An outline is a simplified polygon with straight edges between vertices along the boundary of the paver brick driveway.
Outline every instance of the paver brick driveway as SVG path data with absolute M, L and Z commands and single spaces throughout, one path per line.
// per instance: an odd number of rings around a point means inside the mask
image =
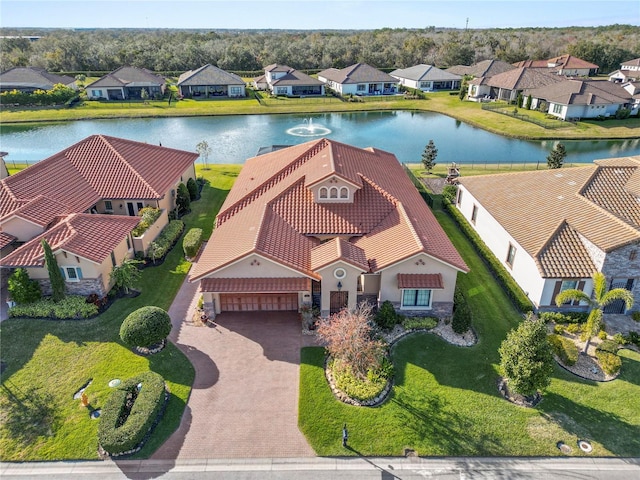
M 224 313 L 215 319 L 216 328 L 195 326 L 189 319 L 193 308 L 195 288 L 186 282 L 178 296 L 191 295 L 190 307 L 178 306 L 169 312 L 174 322 L 173 340 L 190 359 L 196 370 L 195 383 L 179 429 L 169 439 L 152 457 L 156 459 L 290 457 L 314 456 L 313 451 L 297 426 L 300 350 L 303 345 L 313 344 L 313 337 L 302 336 L 298 315 L 294 312 L 264 312 Z M 179 320 L 183 316 L 181 325 L 175 325 Z

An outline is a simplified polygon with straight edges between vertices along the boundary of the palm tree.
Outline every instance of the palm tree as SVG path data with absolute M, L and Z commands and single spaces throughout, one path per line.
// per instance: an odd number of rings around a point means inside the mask
M 599 332 L 602 325 L 603 315 L 603 311 L 606 306 L 615 301 L 620 300 L 624 301 L 627 309 L 632 308 L 634 301 L 632 293 L 624 288 L 617 288 L 607 291 L 607 284 L 605 275 L 600 272 L 596 272 L 592 275 L 593 283 L 593 299 L 582 291 L 575 289 L 568 289 L 561 292 L 556 296 L 555 301 L 556 305 L 559 306 L 570 301 L 586 302 L 589 306 L 589 313 L 585 328 L 586 343 L 583 352 L 586 354 L 590 344 L 591 338 Z

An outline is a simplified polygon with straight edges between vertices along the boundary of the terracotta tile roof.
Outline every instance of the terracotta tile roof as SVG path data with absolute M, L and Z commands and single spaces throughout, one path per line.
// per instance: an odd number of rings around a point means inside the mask
M 382 268 L 415 254 L 426 253 L 462 271 L 469 270 L 407 176 L 394 155 L 375 149 L 362 149 L 325 139 L 321 139 L 249 159 L 245 164 L 217 218 L 216 227 L 198 263 L 191 274 L 191 280 L 197 280 L 251 253 L 263 254 L 315 279 L 312 265 L 312 250 L 321 243 L 314 235 L 361 236 L 350 242 L 358 249 L 342 246 L 342 255 L 364 268 L 373 262 L 374 268 Z M 310 192 L 305 188 L 309 178 L 316 179 L 332 173 L 339 173 L 348 178 L 358 178 L 362 186 L 355 194 L 353 203 L 314 203 Z M 358 252 L 364 250 L 364 261 Z
M 398 80 L 388 74 L 366 64 L 358 63 L 342 69 L 330 68 L 318 73 L 318 77 L 323 77 L 328 80 L 343 84 L 350 84 L 374 82 L 398 83 Z
M 441 273 L 437 273 L 435 274 L 397 274 L 398 288 L 401 289 L 443 289 L 444 285 Z
M 597 270 L 594 263 L 589 254 L 577 231 L 563 221 L 557 231 L 553 234 L 548 243 L 544 246 L 539 255 L 537 261 L 539 269 L 543 277 L 550 278 L 588 278 Z
M 634 66 L 636 67 L 640 66 L 640 58 L 636 58 L 636 59 L 631 60 L 621 63 L 621 67 L 630 67 Z
M 513 66 L 520 68 L 524 67 L 529 68 L 548 68 L 548 61 L 546 60 L 524 60 L 514 63 L 513 62 Z
M 602 167 L 597 170 L 589 182 L 582 191 L 583 196 L 624 221 L 637 228 L 640 228 L 640 195 L 632 193 L 625 188 L 631 178 L 634 174 L 637 183 L 640 178 L 640 164 L 635 167 Z
M 13 242 L 17 240 L 18 239 L 14 236 L 5 232 L 1 231 L 0 232 L 0 249 L 2 249 L 12 244 Z
M 558 232 L 565 234 L 559 227 L 564 221 L 581 236 L 602 250 L 607 252 L 640 239 L 640 229 L 603 207 L 607 192 L 616 191 L 615 201 L 609 203 L 609 208 L 619 213 L 629 203 L 622 203 L 626 197 L 623 193 L 629 174 L 599 174 L 601 160 L 597 164 L 558 170 L 546 170 L 460 178 L 460 182 L 471 194 L 539 264 L 541 271 L 543 267 L 540 261 L 540 255 Z M 610 159 L 605 162 L 609 168 L 619 162 L 622 167 L 632 163 L 640 170 L 640 157 L 628 157 L 620 159 Z M 580 265 L 588 260 L 577 257 L 571 261 Z M 552 270 L 548 262 L 544 267 Z M 566 270 L 567 277 L 573 271 Z M 590 198 L 582 195 L 584 190 Z M 631 211 L 636 212 L 639 204 Z M 574 254 L 581 253 L 573 249 Z
M 3 267 L 40 267 L 44 265 L 44 255 L 40 243 L 44 237 L 54 252 L 61 250 L 86 259 L 95 263 L 102 263 L 114 249 L 137 224 L 141 220 L 137 217 L 110 215 L 97 215 L 76 213 L 69 215 L 45 232 L 26 243 L 1 260 Z
M 13 211 L 8 217 L 18 216 L 44 228 L 46 228 L 57 216 L 72 213 L 67 206 L 56 201 L 40 195 L 39 195 L 32 200 L 22 205 Z
M 568 54 L 565 54 L 560 56 L 549 59 L 547 63 L 557 70 L 560 68 L 565 69 L 595 69 L 599 68 L 599 66 Z
M 313 248 L 311 252 L 311 270 L 317 270 L 338 261 L 342 261 L 350 264 L 357 268 L 359 268 L 365 272 L 369 272 L 369 265 L 364 251 L 355 245 L 340 238 L 334 238 Z
M 243 79 L 234 73 L 228 72 L 210 64 L 207 64 L 195 70 L 191 70 L 180 75 L 177 85 L 181 86 L 185 85 L 246 85 Z
M 307 291 L 311 289 L 311 280 L 306 278 L 296 277 L 285 278 L 275 277 L 273 278 L 203 278 L 200 283 L 200 291 L 205 292 L 236 293 L 281 293 Z

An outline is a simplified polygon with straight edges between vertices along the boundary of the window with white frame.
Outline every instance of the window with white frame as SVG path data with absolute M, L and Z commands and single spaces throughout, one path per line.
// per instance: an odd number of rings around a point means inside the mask
M 347 187 L 341 187 L 340 190 L 340 198 L 343 199 L 348 199 L 349 197 L 349 191 Z
M 241 87 L 236 87 L 232 86 L 231 88 L 230 86 L 230 94 L 233 95 L 239 95 L 243 92 L 242 91 Z
M 108 200 L 105 200 L 105 211 L 112 212 L 113 210 L 112 201 Z
M 366 84 L 358 84 L 357 86 L 357 90 L 358 92 L 362 92 L 366 91 Z
M 338 198 L 338 188 L 336 187 L 331 187 L 330 192 L 329 194 L 330 198 L 334 199 Z
M 561 104 L 554 104 L 553 109 L 553 113 L 559 114 L 562 113 L 563 107 Z
M 64 267 L 60 267 L 63 276 L 67 282 L 79 282 L 82 278 L 82 271 L 80 267 L 66 266 L 62 266 Z
M 319 198 L 324 199 L 328 198 L 328 188 L 326 187 L 321 187 L 319 190 Z
M 276 94 L 279 95 L 285 95 L 289 92 L 288 91 L 287 87 L 276 87 Z
M 93 97 L 102 97 L 102 90 L 98 90 L 94 89 L 91 92 Z
M 473 224 L 475 224 L 477 219 L 478 210 L 478 206 L 477 205 L 473 205 L 472 213 L 471 216 L 471 220 Z
M 420 308 L 425 309 L 431 307 L 432 289 L 402 289 L 402 301 L 401 308 Z
M 509 244 L 508 252 L 506 260 L 506 262 L 511 268 L 513 265 L 516 253 L 516 248 L 513 244 Z

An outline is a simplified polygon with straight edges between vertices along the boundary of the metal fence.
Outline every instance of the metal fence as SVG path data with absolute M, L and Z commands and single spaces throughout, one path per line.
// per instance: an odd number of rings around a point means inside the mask
M 526 114 L 519 113 L 517 107 L 503 103 L 482 103 L 481 106 L 482 109 L 505 115 L 540 126 L 546 129 L 552 129 L 565 128 L 570 126 L 572 122 L 568 122 L 552 119 L 538 119 Z

